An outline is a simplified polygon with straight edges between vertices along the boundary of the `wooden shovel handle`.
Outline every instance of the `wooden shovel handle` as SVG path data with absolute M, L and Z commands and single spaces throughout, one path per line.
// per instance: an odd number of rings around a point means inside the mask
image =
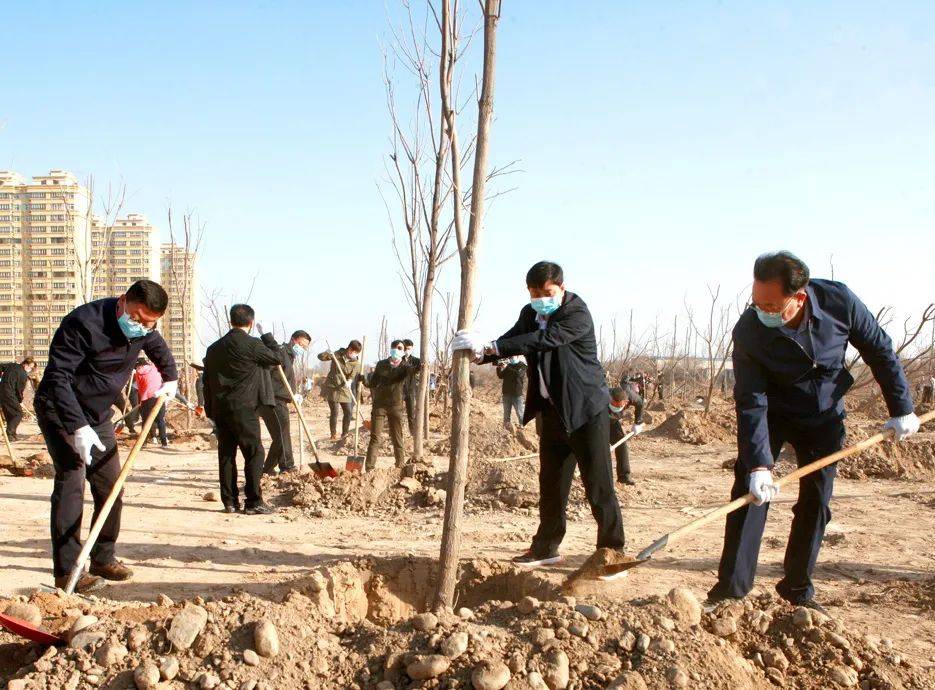
M 281 380 L 289 394 L 293 406 L 296 411 L 302 428 L 306 436 L 310 443 L 317 463 L 320 464 L 320 460 L 316 445 L 299 406 L 296 402 L 294 392 L 289 382 L 281 365 L 277 365 L 277 371 Z
M 146 442 L 158 414 L 167 400 L 166 396 L 161 395 L 157 398 L 154 406 L 144 422 L 139 435 L 124 464 L 106 500 L 93 524 L 76 562 L 71 572 L 65 590 L 66 594 L 72 594 L 77 583 L 82 573 L 86 562 L 97 540 L 105 522 L 130 472 L 138 454 Z

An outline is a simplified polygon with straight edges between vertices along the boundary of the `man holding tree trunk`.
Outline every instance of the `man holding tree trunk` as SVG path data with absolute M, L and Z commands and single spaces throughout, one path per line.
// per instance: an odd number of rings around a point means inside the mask
M 528 389 L 523 424 L 540 416 L 540 524 L 529 551 L 513 559 L 516 564 L 532 567 L 554 564 L 563 560 L 558 551 L 566 530 L 566 508 L 575 468 L 579 468 L 591 509 L 598 526 L 597 547 L 622 551 L 624 546 L 623 522 L 615 491 L 609 456 L 609 430 L 606 416 L 609 400 L 604 374 L 598 358 L 594 325 L 588 307 L 579 296 L 565 289 L 562 268 L 556 263 L 541 260 L 528 271 L 525 281 L 532 301 L 521 309 L 517 323 L 497 340 L 489 343 L 470 331 L 459 331 L 452 343 L 452 350 L 471 350 L 477 363 L 488 363 L 516 355 L 524 355 L 528 363 Z

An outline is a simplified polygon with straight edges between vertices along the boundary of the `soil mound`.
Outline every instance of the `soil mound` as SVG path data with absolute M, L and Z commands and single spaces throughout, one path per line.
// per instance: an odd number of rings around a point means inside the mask
M 0 470 L 4 470 L 14 476 L 23 477 L 52 478 L 55 476 L 55 472 L 51 457 L 47 451 L 43 450 L 24 459 L 18 459 L 12 460 L 6 456 L 0 457 Z
M 537 452 L 538 442 L 533 423 L 510 432 L 504 428 L 502 417 L 484 406 L 473 406 L 471 412 L 471 423 L 469 447 L 472 460 L 477 459 L 493 459 L 519 456 Z M 448 456 L 451 448 L 450 438 L 446 437 L 432 444 L 430 451 L 433 455 Z
M 421 614 L 433 593 L 434 562 L 414 559 L 344 561 L 321 567 L 286 585 L 273 601 L 242 593 L 215 600 L 124 604 L 35 593 L 29 601 L 48 630 L 65 634 L 81 616 L 84 628 L 70 636 L 70 646 L 50 651 L 0 631 L 0 679 L 24 688 L 101 687 L 161 687 L 239 688 L 246 690 L 310 687 L 326 689 L 432 687 L 595 690 L 607 688 L 730 687 L 931 687 L 934 671 L 903 665 L 888 641 L 853 634 L 837 622 L 767 595 L 727 604 L 706 615 L 691 590 L 676 589 L 667 596 L 626 602 L 618 598 L 580 600 L 562 595 L 543 575 L 484 560 L 464 562 L 459 583 L 457 613 L 448 608 Z
M 726 410 L 713 407 L 706 416 L 702 410 L 681 410 L 673 414 L 646 434 L 650 437 L 674 440 L 695 445 L 701 445 L 714 442 L 733 442 L 736 437 L 736 421 L 734 416 Z
M 923 431 L 901 442 L 885 441 L 865 451 L 842 462 L 838 466 L 839 475 L 853 479 L 879 478 L 886 479 L 928 480 L 935 478 L 935 432 Z M 848 420 L 847 444 L 851 444 L 859 442 L 879 432 L 882 424 L 872 421 L 852 421 Z
M 537 458 L 505 461 L 472 458 L 469 466 L 466 499 L 474 508 L 503 509 L 531 509 L 538 507 L 539 495 L 538 475 L 539 469 L 539 462 Z M 577 478 L 573 481 L 570 496 L 570 504 L 584 501 L 585 497 L 582 483 Z

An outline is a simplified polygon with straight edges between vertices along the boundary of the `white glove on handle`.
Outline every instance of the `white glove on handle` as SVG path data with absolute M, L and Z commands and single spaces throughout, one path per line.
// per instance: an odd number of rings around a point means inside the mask
M 645 427 L 644 423 L 637 423 L 632 426 L 631 431 L 634 435 L 641 434 Z
M 892 428 L 894 432 L 894 440 L 901 441 L 911 435 L 919 431 L 920 425 L 920 421 L 918 417 L 915 413 L 902 416 L 890 418 L 883 426 L 884 431 Z
M 465 350 L 470 350 L 473 354 L 473 358 L 476 360 L 483 358 L 485 345 L 489 344 L 484 341 L 477 332 L 465 330 L 457 331 L 451 345 L 452 351 Z
M 86 465 L 90 466 L 92 463 L 92 449 L 96 447 L 99 451 L 104 452 L 105 448 L 98 435 L 92 427 L 87 425 L 77 429 L 71 440 L 71 444 L 76 452 Z
M 179 384 L 177 380 L 173 381 L 165 381 L 162 386 L 156 391 L 155 396 L 166 396 L 170 399 L 174 399 L 178 391 Z
M 292 397 L 294 401 L 297 406 L 301 406 L 303 402 L 304 398 L 301 394 L 296 394 Z
M 769 502 L 778 495 L 780 491 L 780 487 L 774 483 L 770 470 L 766 469 L 759 469 L 751 472 L 749 476 L 749 492 L 755 497 L 754 504 L 759 506 Z

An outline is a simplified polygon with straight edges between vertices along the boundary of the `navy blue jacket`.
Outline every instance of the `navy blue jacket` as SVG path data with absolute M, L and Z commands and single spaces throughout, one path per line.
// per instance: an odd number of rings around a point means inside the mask
M 154 331 L 141 338 L 130 341 L 123 333 L 117 321 L 117 298 L 108 298 L 90 302 L 80 306 L 64 317 L 51 342 L 48 363 L 35 397 L 34 408 L 38 416 L 70 434 L 85 425 L 97 426 L 111 420 L 111 407 L 119 397 L 142 350 L 158 369 L 164 381 L 178 380 L 178 373 L 173 355 L 160 333 Z
M 599 360 L 593 320 L 585 302 L 576 294 L 566 290 L 562 305 L 549 317 L 546 329 L 541 330 L 536 319 L 536 313 L 530 305 L 524 306 L 515 325 L 495 342 L 498 354 L 485 358 L 485 363 L 514 355 L 524 355 L 528 363 L 528 388 L 523 424 L 528 423 L 549 404 L 541 395 L 539 387 L 539 364 L 541 359 L 545 376 L 545 383 L 552 403 L 564 423 L 566 431 L 571 432 L 581 427 L 599 413 L 606 411 L 609 399 L 605 376 Z
M 741 316 L 733 330 L 733 363 L 735 378 L 734 392 L 738 422 L 738 443 L 739 461 L 748 469 L 773 466 L 769 437 L 769 424 L 790 424 L 805 428 L 818 425 L 832 418 L 844 416 L 844 396 L 855 380 L 845 368 L 845 354 L 849 342 L 856 348 L 880 385 L 891 416 L 911 414 L 914 408 L 907 379 L 889 338 L 868 309 L 844 283 L 817 279 L 807 285 L 813 357 L 809 355 L 799 344 L 776 328 L 765 327 L 751 306 Z

